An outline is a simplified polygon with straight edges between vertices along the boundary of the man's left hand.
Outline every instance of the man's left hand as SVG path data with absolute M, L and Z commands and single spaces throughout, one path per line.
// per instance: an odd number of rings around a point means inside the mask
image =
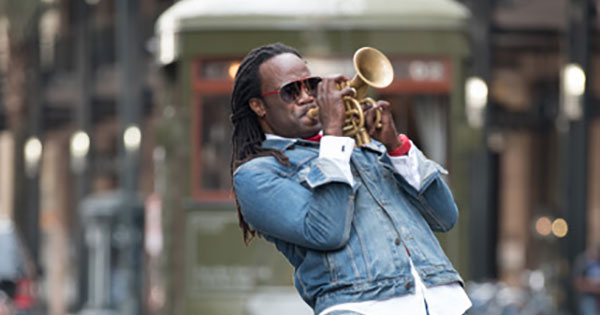
M 398 134 L 390 109 L 390 102 L 380 100 L 373 106 L 365 111 L 365 124 L 368 132 L 371 137 L 385 145 L 388 152 L 393 150 L 402 145 L 401 141 L 398 138 Z M 381 121 L 381 127 L 377 129 L 376 122 L 376 111 L 380 111 Z

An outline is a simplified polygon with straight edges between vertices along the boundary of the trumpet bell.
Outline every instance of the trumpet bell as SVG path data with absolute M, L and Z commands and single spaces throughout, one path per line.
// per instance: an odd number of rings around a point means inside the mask
M 386 56 L 378 50 L 370 47 L 363 47 L 356 51 L 353 58 L 354 67 L 357 72 L 357 76 L 367 85 L 377 88 L 383 88 L 389 85 L 393 80 L 394 74 L 392 64 Z

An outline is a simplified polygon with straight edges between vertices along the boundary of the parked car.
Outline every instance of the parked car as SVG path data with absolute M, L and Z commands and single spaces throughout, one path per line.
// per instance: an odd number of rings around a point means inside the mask
M 0 219 L 0 315 L 10 314 L 25 315 L 33 314 L 36 306 L 36 300 L 34 276 L 35 274 L 33 266 L 12 221 L 7 219 Z

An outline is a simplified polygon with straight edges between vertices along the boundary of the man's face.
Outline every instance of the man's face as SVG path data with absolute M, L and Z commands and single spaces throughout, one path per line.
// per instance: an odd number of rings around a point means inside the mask
M 290 138 L 304 138 L 313 136 L 321 130 L 321 125 L 318 119 L 309 118 L 306 114 L 309 109 L 317 106 L 315 97 L 309 94 L 303 89 L 300 95 L 295 101 L 286 102 L 277 94 L 264 95 L 261 99 L 251 99 L 251 108 L 257 113 L 263 132 Z M 295 55 L 290 53 L 284 53 L 271 58 L 265 62 L 260 66 L 259 71 L 261 78 L 261 93 L 266 93 L 278 90 L 287 83 L 309 77 L 311 74 L 304 61 Z

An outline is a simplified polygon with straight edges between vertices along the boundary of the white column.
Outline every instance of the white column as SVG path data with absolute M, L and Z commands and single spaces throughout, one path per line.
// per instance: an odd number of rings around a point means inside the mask
M 8 131 L 0 132 L 0 207 L 0 218 L 11 218 L 13 212 L 12 208 L 13 204 L 14 186 L 14 140 L 12 136 Z

